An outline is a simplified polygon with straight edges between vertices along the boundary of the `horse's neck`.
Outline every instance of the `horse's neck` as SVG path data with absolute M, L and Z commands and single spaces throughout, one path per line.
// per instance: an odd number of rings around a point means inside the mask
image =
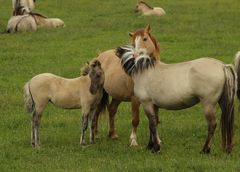
M 33 15 L 34 18 L 36 23 L 39 27 L 48 25 L 48 23 L 49 23 L 47 19 L 37 15 Z
M 153 9 L 151 9 L 144 4 L 141 6 L 141 9 L 144 14 L 145 13 L 151 11 Z

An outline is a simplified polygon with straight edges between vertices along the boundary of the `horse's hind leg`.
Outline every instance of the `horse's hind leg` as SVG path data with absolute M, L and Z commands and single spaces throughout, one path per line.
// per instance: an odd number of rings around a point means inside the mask
M 40 145 L 39 132 L 40 122 L 41 118 L 41 114 L 37 112 L 36 111 L 35 109 L 32 116 L 32 130 L 31 139 L 31 143 L 33 147 L 38 147 Z
M 215 110 L 215 106 L 214 106 L 210 104 L 203 104 L 204 111 L 206 120 L 207 122 L 208 128 L 208 132 L 206 140 L 202 150 L 202 153 L 210 153 L 210 149 L 212 141 L 212 140 L 216 126 L 217 124 L 216 125 Z
M 85 133 L 87 129 L 88 125 L 88 113 L 86 113 L 84 112 L 82 116 L 82 128 L 81 132 L 80 143 L 81 145 L 85 145 L 86 144 L 85 139 Z
M 136 146 L 138 145 L 137 140 L 137 135 L 136 135 L 138 124 L 139 126 L 139 109 L 140 103 L 135 96 L 132 96 L 131 100 L 132 108 L 132 132 L 130 136 L 130 146 Z
M 113 139 L 119 138 L 118 137 L 118 136 L 115 129 L 115 117 L 117 110 L 118 107 L 121 102 L 121 101 L 114 99 L 113 98 L 108 108 L 109 114 L 109 127 L 110 125 L 109 133 L 109 137 Z

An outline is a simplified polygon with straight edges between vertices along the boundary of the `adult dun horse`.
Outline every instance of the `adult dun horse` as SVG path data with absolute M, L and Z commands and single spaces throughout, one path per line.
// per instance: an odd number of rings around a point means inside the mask
M 102 53 L 98 56 L 98 59 L 101 63 L 103 69 L 105 73 L 105 77 L 104 88 L 108 94 L 112 97 L 112 101 L 108 107 L 109 117 L 109 137 L 113 139 L 118 137 L 116 132 L 115 125 L 115 115 L 117 111 L 119 105 L 122 101 L 131 102 L 132 109 L 132 132 L 130 136 L 130 145 L 134 146 L 138 145 L 137 142 L 137 138 L 136 134 L 139 121 L 139 108 L 140 104 L 134 95 L 133 90 L 133 82 L 131 78 L 124 71 L 121 66 L 120 60 L 115 54 L 115 50 L 109 50 Z M 150 26 L 145 27 L 147 28 L 137 30 L 136 32 L 130 33 L 130 35 L 134 35 L 134 33 L 141 34 L 144 38 L 145 47 L 150 54 L 157 59 L 161 58 L 160 57 L 160 50 L 159 45 L 155 38 L 150 32 Z M 144 40 L 139 40 L 142 41 Z
M 36 31 L 38 27 L 39 28 L 43 28 L 54 27 L 52 28 L 59 27 L 63 27 L 65 26 L 64 21 L 58 18 L 49 18 L 38 13 L 32 12 L 26 7 L 20 6 L 16 8 L 15 7 L 14 15 L 9 19 L 6 30 L 8 33 L 21 32 L 32 31 Z
M 140 12 L 143 14 L 141 15 L 149 16 L 153 16 L 151 15 L 158 16 L 162 16 L 166 14 L 166 13 L 163 8 L 159 7 L 152 7 L 143 1 L 139 1 L 136 6 L 135 8 L 135 12 Z
M 56 106 L 67 109 L 82 109 L 82 127 L 80 140 L 80 144 L 85 144 L 85 132 L 87 128 L 88 124 L 88 118 L 90 115 L 90 121 L 91 125 L 90 130 L 90 143 L 94 143 L 95 139 L 94 132 L 95 123 L 96 123 L 94 116 L 99 104 L 101 108 L 100 111 L 104 110 L 108 103 L 108 97 L 104 95 L 103 85 L 104 81 L 104 71 L 102 70 L 100 62 L 97 60 L 93 60 L 83 71 L 82 76 L 72 79 L 68 79 L 64 78 L 48 73 L 40 74 L 34 77 L 29 81 L 25 84 L 24 89 L 25 105 L 28 112 L 32 114 L 32 137 L 31 142 L 34 147 L 38 147 L 40 143 L 39 134 L 39 129 L 41 117 L 44 110 L 48 103 L 50 102 Z
M 149 120 L 150 136 L 148 148 L 155 152 L 160 151 L 160 145 L 157 136 L 156 128 L 158 112 L 158 108 L 174 110 L 189 108 L 200 102 L 202 106 L 208 126 L 208 132 L 205 143 L 202 149 L 202 153 L 210 153 L 210 149 L 213 135 L 216 127 L 215 110 L 216 105 L 219 104 L 222 111 L 221 120 L 222 145 L 224 150 L 228 153 L 232 152 L 233 142 L 234 110 L 234 101 L 235 93 L 237 90 L 237 75 L 232 65 L 228 65 L 215 59 L 209 58 L 201 58 L 194 60 L 181 63 L 171 64 L 167 64 L 160 61 L 149 55 L 147 51 L 141 46 L 141 35 L 136 35 L 135 44 L 134 46 L 128 46 L 117 48 L 117 54 L 121 59 L 122 66 L 127 74 L 131 76 L 134 82 L 134 92 L 140 101 Z M 239 67 L 240 55 L 239 53 L 236 57 L 236 61 Z

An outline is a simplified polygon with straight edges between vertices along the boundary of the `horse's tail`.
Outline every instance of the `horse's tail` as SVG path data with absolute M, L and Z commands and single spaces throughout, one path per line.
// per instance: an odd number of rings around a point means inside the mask
M 235 57 L 235 70 L 237 74 L 237 84 L 238 82 L 237 88 L 238 86 L 237 91 L 237 96 L 240 102 L 240 51 L 238 51 Z
M 109 95 L 108 94 L 105 90 L 104 88 L 103 91 L 103 95 L 101 100 L 98 106 L 98 109 L 99 113 L 105 113 L 106 110 L 109 103 Z
M 35 102 L 34 102 L 30 88 L 30 81 L 28 82 L 24 85 L 24 89 L 23 92 L 24 90 L 24 95 L 25 107 L 28 113 L 32 113 L 35 109 Z
M 224 150 L 228 153 L 230 153 L 232 149 L 233 145 L 233 139 L 234 113 L 234 101 L 235 95 L 237 88 L 237 75 L 232 65 L 225 65 L 224 68 L 225 79 L 225 83 L 223 89 L 222 95 L 219 102 L 222 111 L 221 120 L 221 125 L 222 141 L 222 145 Z

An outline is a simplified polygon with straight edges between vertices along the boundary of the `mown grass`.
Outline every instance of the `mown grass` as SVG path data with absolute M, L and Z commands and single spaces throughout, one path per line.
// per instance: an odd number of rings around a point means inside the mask
M 204 1 L 184 0 L 180 1 L 164 0 L 160 2 L 156 0 L 149 0 L 149 4 L 155 4 L 163 7 L 168 15 L 164 17 L 140 17 L 132 11 L 136 1 L 117 0 L 92 1 L 86 0 L 57 0 L 53 1 L 43 0 L 37 2 L 36 10 L 50 17 L 58 17 L 64 19 L 67 28 L 49 29 L 39 29 L 36 33 L 9 34 L 0 34 L 0 171 L 145 171 L 240 171 L 239 159 L 240 155 L 239 112 L 236 113 L 235 132 L 235 146 L 231 155 L 227 155 L 221 151 L 220 131 L 218 126 L 215 135 L 211 155 L 205 155 L 199 154 L 206 136 L 206 123 L 200 106 L 180 111 L 172 111 L 160 110 L 161 123 L 159 127 L 160 136 L 163 142 L 161 152 L 157 154 L 150 153 L 145 147 L 148 141 L 148 121 L 141 110 L 141 120 L 138 131 L 138 141 L 140 146 L 133 148 L 129 147 L 128 142 L 131 126 L 130 105 L 126 103 L 121 104 L 116 119 L 116 125 L 120 139 L 113 141 L 107 138 L 107 116 L 103 116 L 100 122 L 100 138 L 95 145 L 83 147 L 79 146 L 80 123 L 81 115 L 79 110 L 66 110 L 58 109 L 50 105 L 44 112 L 41 129 L 41 148 L 37 150 L 32 149 L 30 142 L 31 116 L 26 113 L 23 106 L 22 88 L 25 82 L 35 75 L 44 72 L 49 72 L 69 78 L 77 77 L 80 72 L 80 68 L 86 61 L 96 57 L 98 52 L 114 48 L 129 42 L 128 33 L 151 23 L 153 33 L 161 43 L 161 59 L 166 62 L 171 63 L 194 59 L 205 56 L 213 57 L 232 64 L 234 55 L 240 48 L 240 34 L 239 30 L 240 4 L 238 0 L 218 0 Z M 0 0 L 0 32 L 4 31 L 11 12 L 11 1 Z M 219 124 L 219 108 L 217 108 L 217 114 Z

